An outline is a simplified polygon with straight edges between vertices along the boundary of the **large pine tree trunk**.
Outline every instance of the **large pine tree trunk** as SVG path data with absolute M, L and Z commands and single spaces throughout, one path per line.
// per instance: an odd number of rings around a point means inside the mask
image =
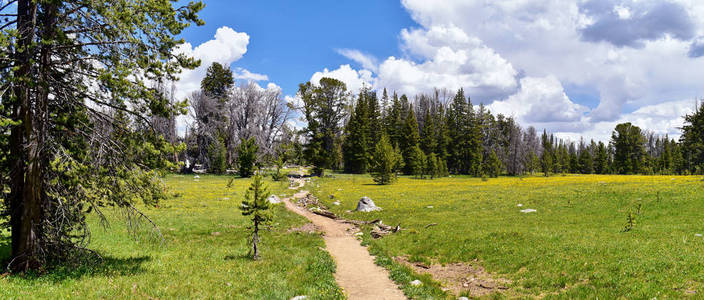
M 18 4 L 18 19 L 17 28 L 20 35 L 17 40 L 17 52 L 15 56 L 17 69 L 14 75 L 20 81 L 15 83 L 15 94 L 16 98 L 13 109 L 14 119 L 21 120 L 21 124 L 13 127 L 11 134 L 11 156 L 15 161 L 11 175 L 11 208 L 12 254 L 11 268 L 15 271 L 22 271 L 41 268 L 39 237 L 41 233 L 41 224 L 42 174 L 39 136 L 35 127 L 34 112 L 43 107 L 33 107 L 30 86 L 32 67 L 31 56 L 33 52 L 28 49 L 34 37 L 36 28 L 36 16 L 37 4 L 30 0 L 19 0 Z

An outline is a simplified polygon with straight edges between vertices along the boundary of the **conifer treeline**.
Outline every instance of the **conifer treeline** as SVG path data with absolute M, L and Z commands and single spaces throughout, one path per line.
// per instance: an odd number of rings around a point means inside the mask
M 330 152 L 327 165 L 318 167 L 344 170 L 349 173 L 361 173 L 374 172 L 375 156 L 380 156 L 376 146 L 385 135 L 392 146 L 379 149 L 396 149 L 403 156 L 399 168 L 404 174 L 430 177 L 460 174 L 476 176 L 521 175 L 539 172 L 546 175 L 562 173 L 605 174 L 677 174 L 702 173 L 701 164 L 687 158 L 696 157 L 690 149 L 704 149 L 704 139 L 689 147 L 670 138 L 643 131 L 630 123 L 619 124 L 613 132 L 611 141 L 607 143 L 581 140 L 577 142 L 560 139 L 544 130 L 541 135 L 534 127 L 523 128 L 512 118 L 500 114 L 494 115 L 482 105 L 475 106 L 461 88 L 453 97 L 448 97 L 446 92 L 436 91 L 432 94 L 419 94 L 411 100 L 405 95 L 389 94 L 385 88 L 380 94 L 367 88 L 363 88 L 348 107 L 346 116 L 342 118 L 341 125 L 335 139 L 340 144 L 333 148 L 340 150 Z M 687 136 L 701 137 L 703 134 L 685 133 L 683 139 Z M 704 158 L 704 150 L 700 150 L 698 155 Z M 688 116 L 690 124 L 695 118 Z

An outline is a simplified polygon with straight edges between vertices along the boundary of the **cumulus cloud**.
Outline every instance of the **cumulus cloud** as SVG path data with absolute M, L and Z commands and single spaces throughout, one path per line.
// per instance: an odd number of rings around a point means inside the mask
M 644 41 L 655 40 L 662 38 L 668 35 L 681 40 L 688 40 L 693 37 L 695 30 L 694 24 L 685 8 L 681 4 L 664 1 L 656 3 L 648 1 L 631 2 L 632 7 L 620 5 L 613 6 L 614 2 L 610 0 L 590 0 L 579 8 L 588 16 L 595 20 L 593 24 L 581 29 L 582 37 L 585 41 L 598 42 L 604 41 L 620 47 L 626 46 L 640 48 L 644 46 Z
M 532 121 L 553 121 L 538 124 L 570 134 L 591 132 L 604 124 L 613 125 L 618 121 L 637 116 L 632 114 L 638 110 L 638 120 L 645 120 L 644 114 L 655 112 L 641 109 L 647 107 L 665 108 L 669 105 L 677 105 L 679 99 L 690 99 L 703 93 L 700 81 L 704 76 L 704 60 L 694 59 L 704 54 L 704 42 L 693 37 L 704 35 L 704 1 L 676 0 L 661 1 L 647 0 L 600 1 L 562 0 L 519 0 L 505 1 L 447 0 L 441 5 L 426 0 L 402 0 L 403 4 L 415 21 L 428 31 L 435 27 L 455 27 L 459 29 L 444 33 L 444 37 L 430 42 L 417 42 L 412 49 L 403 49 L 412 56 L 422 55 L 443 44 L 451 48 L 464 38 L 459 32 L 471 33 L 470 40 L 476 39 L 482 45 L 493 51 L 520 73 L 518 77 L 553 78 L 563 85 L 580 85 L 596 91 L 599 102 L 595 109 L 584 111 L 586 116 L 571 122 L 560 122 L 564 114 L 544 115 L 545 119 Z M 539 88 L 528 89 L 528 85 L 542 82 L 522 82 L 516 94 L 500 101 L 515 99 L 528 91 L 538 92 Z M 528 114 L 517 106 L 513 115 Z M 655 118 L 675 120 L 678 116 L 670 115 Z M 663 122 L 650 122 L 654 126 L 665 126 Z M 573 103 L 580 103 L 580 98 L 570 99 Z
M 368 67 L 359 71 L 354 70 L 347 64 L 336 70 L 315 73 L 311 79 L 316 80 L 323 76 L 332 77 L 346 82 L 352 91 L 358 89 L 362 82 L 376 88 L 384 88 L 410 95 L 431 91 L 436 88 L 444 88 L 452 90 L 463 88 L 475 99 L 481 102 L 505 97 L 515 92 L 518 87 L 518 73 L 511 64 L 492 49 L 482 44 L 481 40 L 469 36 L 462 30 L 454 26 L 435 26 L 428 29 L 405 29 L 399 34 L 402 42 L 401 47 L 408 57 L 389 57 L 377 66 L 360 52 L 346 51 L 344 55 Z
M 519 121 L 523 121 L 531 125 L 537 125 L 540 123 L 550 123 L 573 122 L 580 121 L 588 110 L 585 106 L 577 104 L 571 101 L 565 93 L 561 83 L 553 76 L 545 77 L 526 77 L 521 79 L 521 88 L 517 93 L 512 95 L 505 100 L 493 102 L 488 108 L 497 113 L 516 117 Z
M 314 84 L 319 84 L 320 79 L 324 77 L 333 78 L 346 83 L 348 91 L 355 93 L 360 90 L 364 86 L 369 87 L 373 86 L 374 79 L 371 71 L 365 70 L 354 70 L 350 65 L 346 64 L 347 65 L 342 65 L 337 69 L 331 71 L 326 68 L 321 72 L 317 72 L 312 75 L 310 82 Z
M 225 26 L 217 29 L 213 39 L 205 42 L 194 48 L 190 43 L 185 43 L 179 46 L 175 51 L 177 53 L 182 53 L 194 58 L 201 60 L 201 64 L 198 68 L 191 70 L 184 70 L 179 76 L 179 80 L 176 84 L 176 98 L 181 99 L 185 98 L 191 93 L 200 87 L 200 82 L 205 75 L 207 69 L 213 62 L 217 62 L 227 66 L 241 58 L 247 51 L 247 47 L 249 43 L 249 34 L 238 32 L 229 27 Z M 262 75 L 249 73 L 249 71 L 244 70 L 250 75 Z

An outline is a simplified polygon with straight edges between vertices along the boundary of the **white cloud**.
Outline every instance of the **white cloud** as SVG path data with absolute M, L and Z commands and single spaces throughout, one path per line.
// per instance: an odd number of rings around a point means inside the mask
M 326 68 L 321 72 L 317 72 L 312 75 L 310 82 L 314 84 L 319 84 L 320 79 L 324 77 L 333 78 L 346 83 L 348 92 L 355 93 L 363 86 L 372 87 L 373 85 L 374 79 L 371 71 L 365 70 L 361 70 L 359 71 L 352 69 L 350 65 L 346 64 L 347 65 L 342 65 L 337 69 L 331 71 Z
M 218 62 L 229 68 L 230 64 L 238 60 L 247 52 L 247 48 L 249 41 L 249 34 L 237 32 L 229 27 L 225 26 L 217 29 L 213 39 L 205 42 L 194 48 L 190 43 L 184 43 L 174 50 L 177 53 L 182 53 L 194 58 L 201 60 L 201 66 L 192 70 L 184 70 L 179 76 L 180 80 L 176 84 L 176 95 L 177 99 L 183 99 L 185 98 L 200 87 L 200 82 L 205 75 L 207 68 L 214 62 Z
M 268 80 L 268 76 L 264 74 L 253 73 L 246 69 L 240 68 L 236 68 L 233 73 L 233 78 L 248 81 L 264 81 Z
M 366 54 L 358 50 L 354 49 L 337 49 L 336 52 L 341 55 L 356 62 L 361 65 L 365 69 L 367 69 L 376 72 L 378 63 L 376 58 L 370 54 Z
M 521 88 L 516 94 L 512 95 L 505 100 L 492 102 L 488 107 L 491 111 L 509 116 L 514 116 L 522 125 L 529 126 L 529 125 L 538 126 L 544 123 L 566 123 L 579 122 L 585 117 L 585 113 L 589 108 L 572 102 L 565 93 L 561 84 L 554 76 L 548 76 L 539 78 L 533 77 L 526 77 L 521 79 Z
M 565 134 L 582 133 L 608 135 L 618 121 L 627 120 L 653 126 L 652 130 L 674 133 L 673 124 L 679 123 L 680 99 L 691 99 L 704 93 L 700 80 L 704 75 L 704 58 L 691 58 L 693 40 L 686 40 L 691 35 L 684 26 L 691 22 L 695 27 L 693 36 L 704 36 L 704 1 L 676 0 L 668 1 L 667 11 L 655 12 L 666 1 L 535 0 L 482 1 L 478 0 L 447 0 L 441 5 L 427 0 L 402 0 L 402 3 L 414 20 L 429 32 L 434 32 L 434 28 L 455 27 L 459 29 L 435 34 L 439 38 L 428 42 L 414 38 L 413 49 L 404 50 L 413 55 L 426 54 L 443 45 L 452 48 L 461 42 L 471 43 L 460 32 L 470 33 L 469 40 L 475 39 L 520 72 L 520 76 L 540 78 L 552 77 L 562 85 L 586 86 L 598 92 L 599 103 L 596 109 L 587 112 L 586 117 L 570 123 L 558 122 L 565 117 L 562 113 L 554 113 L 553 122 L 545 123 Z M 635 27 L 633 32 L 619 32 L 626 36 L 607 36 L 603 38 L 618 42 L 619 37 L 626 46 L 631 40 L 640 43 L 642 47 L 621 47 L 609 42 L 583 40 L 583 30 L 603 20 L 610 14 L 616 18 L 613 22 L 641 22 L 652 25 L 642 18 L 646 13 L 674 23 L 663 24 L 675 34 L 661 34 L 663 29 L 655 25 Z M 528 91 L 538 92 L 540 87 L 526 88 L 533 83 L 521 81 L 521 89 L 512 97 L 513 101 Z M 667 17 L 686 10 L 685 21 Z M 668 115 L 657 115 L 652 107 L 673 112 Z M 519 116 L 524 109 L 520 107 L 506 108 Z M 409 31 L 400 36 L 412 36 Z M 589 4 L 590 13 L 585 9 Z M 542 97 L 549 99 L 549 94 Z

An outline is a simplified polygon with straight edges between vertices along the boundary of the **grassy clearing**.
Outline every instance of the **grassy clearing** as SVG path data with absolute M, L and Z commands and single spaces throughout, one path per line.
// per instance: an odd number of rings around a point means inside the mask
M 390 268 L 402 285 L 414 279 L 409 271 L 389 261 L 391 257 L 407 255 L 413 259 L 440 262 L 469 262 L 477 258 L 488 271 L 513 281 L 508 296 L 544 296 L 562 298 L 618 298 L 681 297 L 695 293 L 704 295 L 704 262 L 700 259 L 704 250 L 704 238 L 695 234 L 704 234 L 702 219 L 704 183 L 700 177 L 577 175 L 549 177 L 501 178 L 485 181 L 475 178 L 459 177 L 430 180 L 402 178 L 395 185 L 383 186 L 375 185 L 369 176 L 335 174 L 334 178 L 315 179 L 309 189 L 328 204 L 334 212 L 348 218 L 367 220 L 379 218 L 387 225 L 401 224 L 403 231 L 377 240 L 367 240 L 373 252 L 377 252 L 381 264 Z M 361 196 L 370 196 L 384 211 L 369 213 L 350 213 Z M 417 291 L 406 285 L 404 291 L 417 297 L 438 296 L 438 290 Z M 637 219 L 632 231 L 623 232 L 630 211 Z M 334 206 L 328 195 L 333 195 L 342 205 Z M 521 213 L 520 209 L 537 209 L 535 213 Z M 430 222 L 438 225 L 425 228 Z
M 93 239 L 90 247 L 98 251 L 104 258 L 103 263 L 75 268 L 60 268 L 42 276 L 7 276 L 0 278 L 0 299 L 27 298 L 223 298 L 250 299 L 254 298 L 287 299 L 300 294 L 314 298 L 343 298 L 333 278 L 334 260 L 323 250 L 324 244 L 320 235 L 304 233 L 287 233 L 288 228 L 305 224 L 304 219 L 288 211 L 281 205 L 274 206 L 275 218 L 271 230 L 262 233 L 261 261 L 253 261 L 246 256 L 249 250 L 245 230 L 249 224 L 237 208 L 251 180 L 237 178 L 230 189 L 225 190 L 229 177 L 204 175 L 196 182 L 192 176 L 171 175 L 166 181 L 175 197 L 162 202 L 160 208 L 148 208 L 144 211 L 159 225 L 165 242 L 152 239 L 146 234 L 137 241 L 129 235 L 119 216 L 112 216 L 111 228 L 102 230 L 93 218 Z M 288 193 L 286 182 L 268 182 L 271 191 L 277 194 Z M 9 254 L 8 240 L 0 238 L 0 260 L 4 260 Z

